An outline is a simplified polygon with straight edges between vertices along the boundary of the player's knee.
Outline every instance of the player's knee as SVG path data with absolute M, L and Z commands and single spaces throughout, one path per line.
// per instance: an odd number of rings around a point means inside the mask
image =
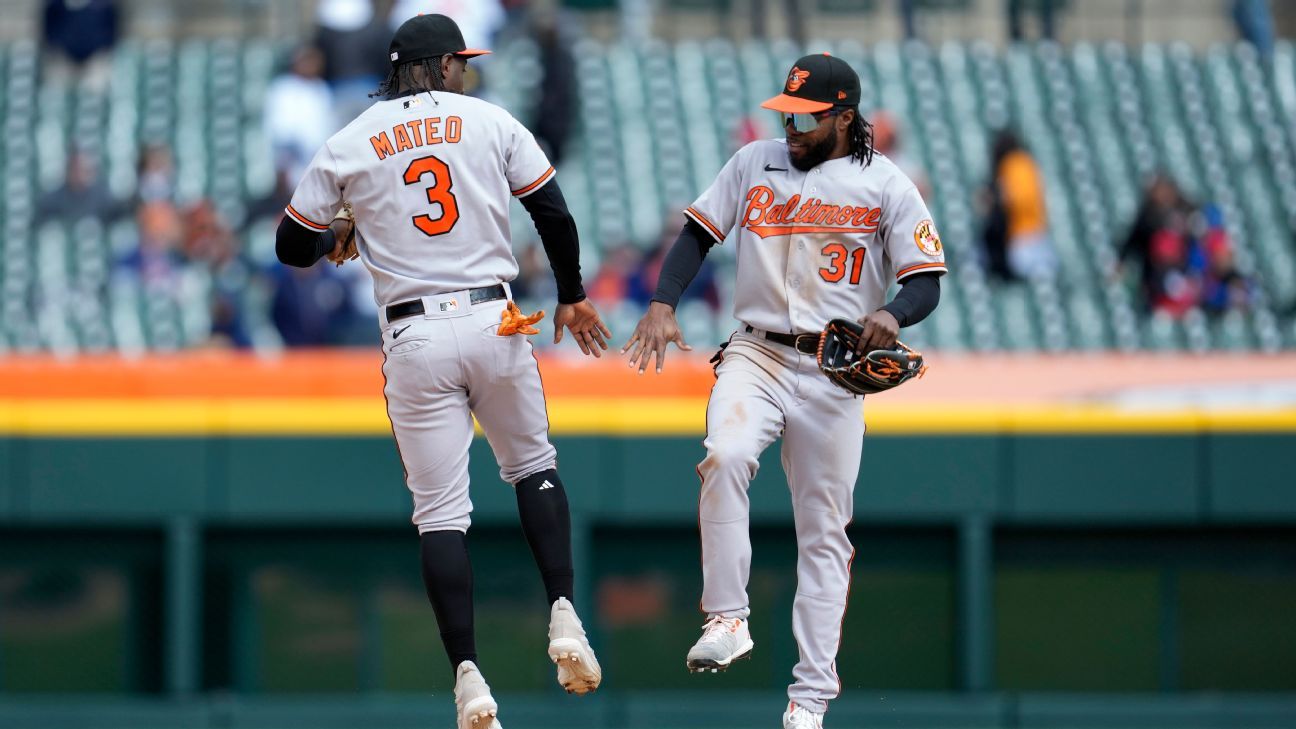
M 749 480 L 756 475 L 759 454 L 750 444 L 738 439 L 709 439 L 706 443 L 707 455 L 699 468 L 704 478 L 713 473 L 722 473 L 742 476 Z

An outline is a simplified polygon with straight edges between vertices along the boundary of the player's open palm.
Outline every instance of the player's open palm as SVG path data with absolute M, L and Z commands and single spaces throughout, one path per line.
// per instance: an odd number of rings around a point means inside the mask
M 555 345 L 562 340 L 564 327 L 569 330 L 580 348 L 583 354 L 601 357 L 601 350 L 608 350 L 607 339 L 611 339 L 611 332 L 602 321 L 593 304 L 587 299 L 574 304 L 559 304 L 556 308 L 554 318 L 555 335 L 554 340 Z
M 629 365 L 632 369 L 637 366 L 641 375 L 645 371 L 651 358 L 655 357 L 656 365 L 656 372 L 660 374 L 663 370 L 667 345 L 672 342 L 683 351 L 693 350 L 684 340 L 676 319 L 673 308 L 661 302 L 652 302 L 646 313 L 641 319 L 631 337 L 621 349 L 622 354 L 634 347 L 629 359 Z

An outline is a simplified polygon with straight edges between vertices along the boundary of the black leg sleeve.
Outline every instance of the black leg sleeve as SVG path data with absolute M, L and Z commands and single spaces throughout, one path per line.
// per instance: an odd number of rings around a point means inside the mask
M 428 598 L 436 615 L 441 638 L 453 671 L 465 660 L 477 661 L 474 632 L 473 611 L 473 578 L 465 534 L 456 530 L 427 532 L 421 535 L 421 553 L 422 575 Z
M 528 476 L 515 485 L 519 514 L 523 530 L 543 579 L 548 599 L 551 604 L 562 596 L 572 601 L 574 578 L 571 544 L 571 527 L 568 500 L 562 483 L 556 471 L 551 469 Z

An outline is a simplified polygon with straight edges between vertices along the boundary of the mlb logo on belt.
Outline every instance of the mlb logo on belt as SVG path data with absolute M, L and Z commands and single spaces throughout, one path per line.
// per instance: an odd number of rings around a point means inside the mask
M 457 311 L 458 307 L 458 303 L 457 300 L 452 299 L 447 301 L 439 302 L 439 310 L 443 313 Z

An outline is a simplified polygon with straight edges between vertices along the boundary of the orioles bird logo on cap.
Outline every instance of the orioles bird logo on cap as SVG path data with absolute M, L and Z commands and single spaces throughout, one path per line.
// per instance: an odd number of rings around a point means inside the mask
M 810 75 L 809 71 L 802 70 L 794 66 L 789 75 L 787 83 L 787 91 L 794 92 L 799 89 Z

